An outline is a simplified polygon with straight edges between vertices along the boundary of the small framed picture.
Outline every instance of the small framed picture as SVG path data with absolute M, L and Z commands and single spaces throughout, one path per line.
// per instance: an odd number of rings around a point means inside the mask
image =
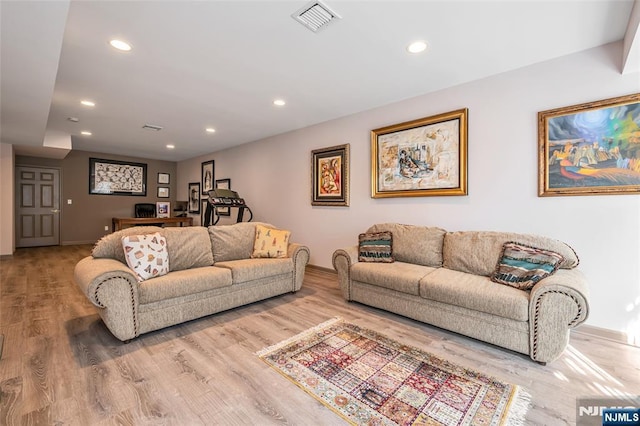
M 193 213 L 198 214 L 200 213 L 201 196 L 200 195 L 200 182 L 191 182 L 188 184 L 189 200 L 189 213 Z
M 170 182 L 170 174 L 168 173 L 158 173 L 158 184 L 169 184 Z
M 321 206 L 349 206 L 349 160 L 350 144 L 345 144 L 321 149 L 313 150 L 312 153 L 311 163 L 312 205 Z
M 215 166 L 214 159 L 209 161 L 201 163 L 201 171 L 202 195 L 207 195 L 209 191 L 214 190 L 214 177 L 215 173 L 214 170 Z
M 170 202 L 156 202 L 156 217 L 161 218 L 169 218 L 170 216 Z
M 160 198 L 169 198 L 170 196 L 170 188 L 168 187 L 158 187 L 157 190 L 157 197 Z

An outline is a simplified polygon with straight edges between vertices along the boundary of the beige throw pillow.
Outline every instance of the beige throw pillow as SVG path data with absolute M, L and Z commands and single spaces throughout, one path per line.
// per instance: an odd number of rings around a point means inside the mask
M 290 235 L 290 231 L 268 228 L 259 224 L 256 227 L 255 239 L 253 252 L 251 258 L 287 258 L 288 246 Z

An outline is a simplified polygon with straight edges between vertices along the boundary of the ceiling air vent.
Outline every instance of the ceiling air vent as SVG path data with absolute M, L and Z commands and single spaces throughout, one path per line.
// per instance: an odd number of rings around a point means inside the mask
M 322 2 L 318 1 L 314 1 L 306 5 L 291 16 L 296 20 L 314 32 L 316 32 L 323 28 L 336 19 L 340 19 L 341 17 Z
M 150 124 L 146 124 L 141 127 L 144 129 L 149 130 L 158 131 L 162 130 L 163 127 L 155 125 Z

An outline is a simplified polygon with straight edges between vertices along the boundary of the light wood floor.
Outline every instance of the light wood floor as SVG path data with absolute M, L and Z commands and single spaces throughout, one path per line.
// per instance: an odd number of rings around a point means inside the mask
M 309 268 L 301 292 L 278 297 L 148 334 L 125 344 L 112 337 L 100 320 L 95 307 L 88 302 L 72 281 L 74 263 L 89 253 L 91 246 L 19 249 L 13 258 L 0 260 L 0 333 L 5 335 L 3 356 L 0 362 L 0 425 L 54 424 L 93 425 L 162 424 L 185 425 L 266 425 L 270 424 L 315 425 L 345 424 L 339 417 L 263 363 L 254 353 L 335 316 L 378 331 L 392 338 L 428 351 L 464 366 L 521 386 L 532 395 L 532 403 L 527 419 L 528 424 L 552 425 L 575 424 L 575 397 L 629 393 L 640 394 L 640 349 L 575 333 L 569 348 L 559 360 L 544 366 L 534 363 L 527 357 L 401 317 L 355 303 L 347 303 L 341 298 L 335 274 Z

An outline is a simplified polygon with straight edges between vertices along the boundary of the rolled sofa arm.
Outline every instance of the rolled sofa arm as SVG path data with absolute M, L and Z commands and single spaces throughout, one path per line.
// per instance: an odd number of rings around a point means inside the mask
M 129 340 L 138 336 L 138 308 L 139 300 L 137 279 L 129 268 L 118 260 L 103 258 L 94 258 L 89 256 L 77 263 L 74 272 L 74 279 L 77 285 L 94 305 L 100 308 L 98 312 L 106 325 L 115 337 L 123 341 Z
M 358 245 L 336 250 L 333 254 L 332 258 L 333 268 L 337 271 L 341 290 L 344 298 L 347 300 L 351 300 L 350 294 L 351 282 L 350 272 L 351 270 L 351 266 L 358 262 Z
M 290 243 L 288 247 L 288 257 L 293 258 L 294 268 L 294 285 L 293 292 L 300 290 L 303 283 L 306 265 L 308 264 L 310 257 L 310 252 L 309 248 L 300 244 L 294 243 Z
M 566 347 L 569 339 L 569 330 L 584 322 L 587 318 L 589 313 L 589 294 L 587 280 L 583 273 L 577 269 L 560 269 L 553 275 L 538 282 L 531 290 L 529 307 L 531 358 L 539 362 L 549 362 L 559 357 Z

